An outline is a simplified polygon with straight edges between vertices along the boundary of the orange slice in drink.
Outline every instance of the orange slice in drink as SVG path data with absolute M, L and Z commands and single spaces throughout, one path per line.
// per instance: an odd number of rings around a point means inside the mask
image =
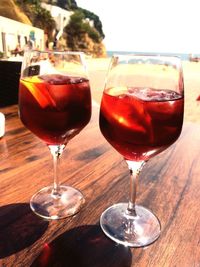
M 25 79 L 21 79 L 20 82 L 26 88 L 27 88 L 32 95 L 40 106 L 43 108 L 48 107 L 46 106 L 51 106 L 55 107 L 56 105 L 55 101 L 52 98 L 48 91 L 49 90 L 45 90 L 45 86 L 44 82 L 36 76 L 32 76 Z M 41 86 L 42 88 L 43 86 L 44 90 L 42 90 Z

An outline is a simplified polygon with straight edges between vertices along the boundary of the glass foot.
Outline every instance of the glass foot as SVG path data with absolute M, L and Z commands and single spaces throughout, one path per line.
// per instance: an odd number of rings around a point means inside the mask
M 141 206 L 136 205 L 136 212 L 137 216 L 131 216 L 127 214 L 127 209 L 128 203 L 120 203 L 112 206 L 105 210 L 102 214 L 100 220 L 100 224 L 103 231 L 109 238 L 118 243 L 126 246 L 135 247 L 141 247 L 146 246 L 152 243 L 159 237 L 161 229 L 160 223 L 158 219 L 152 212 L 145 208 Z
M 30 206 L 34 213 L 46 219 L 60 219 L 71 216 L 77 213 L 81 208 L 85 202 L 85 200 L 81 192 L 74 188 L 67 186 L 59 186 L 59 194 L 56 195 L 52 194 L 53 186 L 49 186 L 42 189 L 34 195 L 33 196 L 30 201 Z

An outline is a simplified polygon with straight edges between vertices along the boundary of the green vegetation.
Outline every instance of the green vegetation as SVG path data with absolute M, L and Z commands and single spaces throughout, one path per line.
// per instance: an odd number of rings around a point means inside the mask
M 29 18 L 33 25 L 34 26 L 42 29 L 47 33 L 48 37 L 49 40 L 53 40 L 53 31 L 56 27 L 56 24 L 49 11 L 43 8 L 42 8 L 40 0 L 17 0 L 17 3 L 21 8 L 24 12 Z
M 44 29 L 44 30 L 47 34 L 50 40 L 51 39 L 52 41 L 53 37 L 53 31 L 56 27 L 56 24 L 49 11 L 43 8 L 39 5 L 36 5 L 34 9 L 33 7 L 33 15 L 34 13 L 33 20 L 33 25 L 36 27 Z
M 102 29 L 102 24 L 98 16 L 91 12 L 85 9 L 80 8 L 80 9 L 83 13 L 85 17 L 86 18 L 87 18 L 93 21 L 94 22 L 94 26 L 95 28 L 99 33 L 102 39 L 105 37 L 105 36 Z
M 91 12 L 88 10 L 81 8 L 78 7 L 76 1 L 74 0 L 48 0 L 49 5 L 50 4 L 53 4 L 70 11 L 80 11 L 82 12 L 84 16 L 83 19 L 88 19 L 94 22 L 94 27 L 99 34 L 102 39 L 104 39 L 105 36 L 102 29 L 102 24 L 98 16 L 92 12 Z M 96 34 L 92 33 L 90 34 L 95 36 L 94 37 L 96 40 Z M 90 31 L 89 28 L 88 31 Z M 91 38 L 93 39 L 92 36 Z
M 85 49 L 87 48 L 85 40 L 86 34 L 96 43 L 100 43 L 101 42 L 101 38 L 99 34 L 95 29 L 95 28 L 90 26 L 89 22 L 85 21 L 85 17 L 82 11 L 78 9 L 73 13 L 75 14 L 71 15 L 70 20 L 68 24 L 65 28 L 65 32 L 67 33 L 67 45 L 70 49 L 75 50 L 81 49 Z
M 77 4 L 75 0 L 57 0 L 57 4 L 58 6 L 67 10 L 73 10 L 77 8 L 78 8 Z

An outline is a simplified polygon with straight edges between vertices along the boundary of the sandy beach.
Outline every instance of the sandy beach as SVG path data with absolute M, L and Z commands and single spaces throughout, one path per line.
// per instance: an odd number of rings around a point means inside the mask
M 189 122 L 200 123 L 200 101 L 195 101 L 200 94 L 200 62 L 196 63 L 197 62 L 182 61 L 183 69 L 184 80 L 185 92 L 185 100 L 184 121 Z M 108 58 L 99 58 L 97 59 L 88 59 L 87 62 L 90 81 L 91 85 L 92 93 L 92 97 L 95 102 L 100 103 L 101 98 L 104 84 L 105 76 L 109 65 L 110 59 Z

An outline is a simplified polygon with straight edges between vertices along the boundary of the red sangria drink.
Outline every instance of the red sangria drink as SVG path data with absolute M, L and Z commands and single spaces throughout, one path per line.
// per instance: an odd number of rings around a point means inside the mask
M 58 162 L 68 142 L 75 136 L 89 123 L 91 115 L 91 95 L 90 88 L 84 56 L 84 53 L 67 51 L 63 52 L 55 51 L 35 51 L 31 50 L 25 52 L 22 65 L 19 89 L 19 116 L 24 125 L 28 129 L 42 141 L 47 145 L 53 157 L 54 172 L 52 185 L 46 186 L 32 196 L 30 203 L 31 209 L 38 215 L 46 219 L 60 219 L 74 215 L 81 209 L 85 202 L 83 195 L 79 190 L 73 187 L 59 184 L 58 175 Z
M 136 247 L 142 247 L 150 244 L 157 240 L 161 232 L 161 226 L 158 218 L 147 208 L 136 204 L 137 186 L 140 172 L 148 160 L 164 150 L 174 143 L 178 138 L 181 132 L 183 122 L 184 104 L 184 89 L 182 69 L 180 59 L 176 57 L 170 57 L 147 55 L 114 55 L 111 60 L 105 83 L 104 90 L 101 103 L 99 123 L 101 132 L 106 139 L 124 158 L 128 166 L 130 173 L 130 188 L 129 201 L 126 203 L 118 203 L 109 207 L 101 214 L 100 221 L 101 228 L 106 235 L 114 241 L 125 246 Z
M 104 90 L 101 106 L 100 121 L 100 128 L 102 133 L 109 143 L 121 154 L 128 160 L 133 160 L 137 161 L 146 160 L 170 146 L 179 136 L 181 132 L 183 120 L 183 96 L 175 91 L 167 90 L 158 90 L 150 88 L 129 88 L 121 90 L 117 88 L 113 88 Z
M 81 131 L 89 122 L 91 114 L 91 101 L 89 81 L 87 79 L 79 77 L 73 77 L 56 74 L 49 74 L 45 75 L 28 77 L 20 79 L 20 90 L 19 103 L 21 107 L 20 114 L 21 119 L 25 126 L 46 143 L 49 145 L 53 145 L 66 144 L 70 139 Z

